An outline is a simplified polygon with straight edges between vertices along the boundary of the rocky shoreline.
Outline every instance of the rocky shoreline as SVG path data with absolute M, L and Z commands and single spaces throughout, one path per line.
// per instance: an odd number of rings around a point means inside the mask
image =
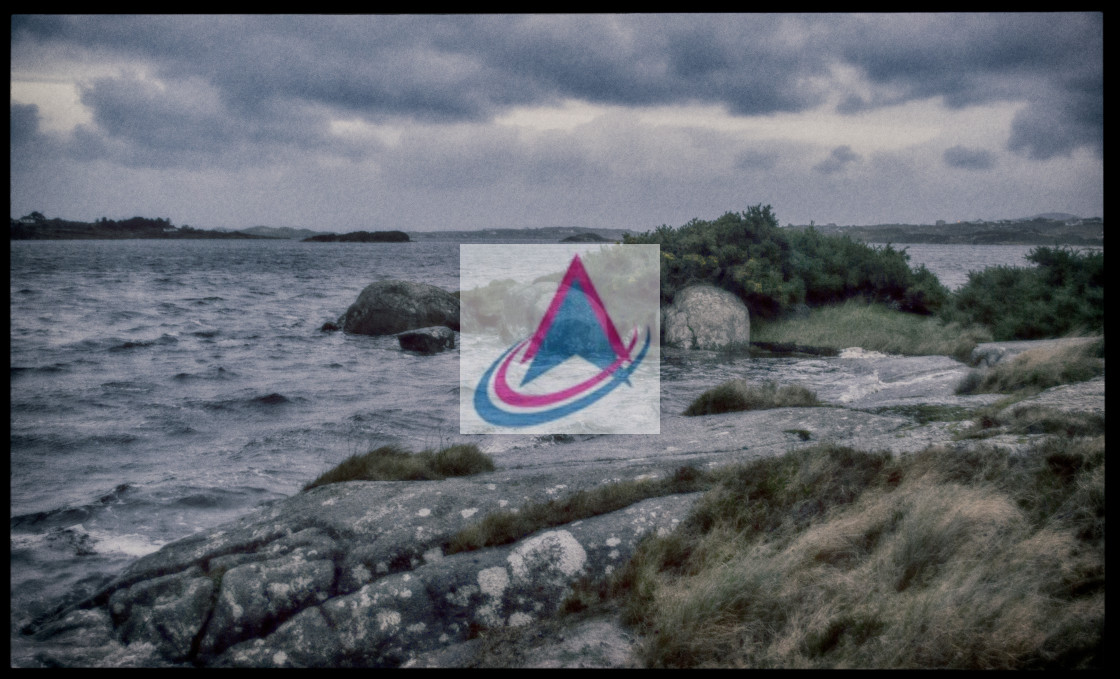
M 12 651 L 12 666 L 461 666 L 482 663 L 479 630 L 520 627 L 524 632 L 503 662 L 539 666 L 629 666 L 626 644 L 635 640 L 612 619 L 578 620 L 559 631 L 552 617 L 577 579 L 602 577 L 624 563 L 645 533 L 671 530 L 688 512 L 699 493 L 652 498 L 615 512 L 536 532 L 515 544 L 447 555 L 444 547 L 454 533 L 491 512 L 575 493 L 607 482 L 666 476 L 682 465 L 717 466 L 777 454 L 818 441 L 901 454 L 939 443 L 963 450 L 980 444 L 1021 448 L 1033 437 L 999 435 L 982 440 L 953 440 L 968 422 L 920 422 L 906 415 L 905 407 L 926 404 L 975 407 L 996 400 L 998 395 L 956 396 L 952 388 L 971 368 L 946 357 L 868 356 L 875 363 L 875 384 L 820 408 L 787 408 L 685 418 L 661 437 L 577 437 L 554 441 L 529 440 L 503 456 L 499 470 L 466 478 L 418 482 L 348 482 L 319 487 L 270 505 L 227 525 L 181 540 L 136 561 L 97 595 L 29 625 Z M 1050 389 L 1016 406 L 1039 404 L 1104 414 L 1104 378 Z M 1040 342 L 983 344 L 974 356 L 999 361 Z

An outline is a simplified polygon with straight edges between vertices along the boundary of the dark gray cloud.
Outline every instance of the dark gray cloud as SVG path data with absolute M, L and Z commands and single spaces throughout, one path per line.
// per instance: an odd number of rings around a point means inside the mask
M 913 219 L 1015 215 L 1023 210 L 1080 212 L 1103 203 L 1103 21 L 1099 14 L 877 15 L 159 16 L 13 16 L 11 30 L 12 99 L 40 105 L 11 105 L 12 209 L 83 216 L 83 203 L 100 215 L 127 203 L 131 214 L 165 214 L 196 225 L 226 225 L 239 208 L 250 226 L 271 211 L 286 220 L 330 220 L 333 230 L 374 216 L 404 225 L 568 223 L 636 228 L 714 215 L 761 201 L 774 203 L 784 222 Z M 870 116 L 846 119 L 818 107 L 832 100 L 843 115 L 914 102 L 913 140 L 901 115 L 881 140 L 865 129 Z M 61 89 L 43 86 L 76 80 L 85 116 L 73 130 Z M 1062 177 L 1044 183 L 1034 173 L 1055 169 L 1035 162 L 1061 158 Z M 495 119 L 534 105 L 555 108 L 537 119 L 523 109 L 497 126 Z M 944 167 L 986 169 L 998 163 L 999 173 L 945 172 Z M 961 203 L 992 206 L 956 214 Z M 960 121 L 987 131 L 953 128 Z M 998 173 L 1002 189 L 990 190 Z
M 170 154 L 193 136 L 197 152 L 227 152 L 242 143 L 322 144 L 326 111 L 378 121 L 400 117 L 428 122 L 485 121 L 515 105 L 557 103 L 569 97 L 600 104 L 645 105 L 697 102 L 723 104 L 735 115 L 761 115 L 804 110 L 822 103 L 831 65 L 854 66 L 872 85 L 871 93 L 847 93 L 838 107 L 848 113 L 938 95 L 952 108 L 998 100 L 1026 100 L 1008 147 L 1032 158 L 1046 158 L 1082 146 L 1098 147 L 1103 134 L 1103 20 L 1099 14 L 846 15 L 357 16 L 165 16 L 13 17 L 12 69 L 28 68 L 58 50 L 99 59 L 133 60 L 169 85 L 169 92 L 146 91 L 126 77 L 88 84 L 83 97 L 105 134 L 159 154 Z M 205 92 L 209 109 L 175 91 Z
M 813 169 L 818 172 L 826 175 L 833 174 L 840 172 L 849 164 L 861 160 L 861 156 L 857 154 L 847 145 L 843 145 L 833 149 L 828 158 L 814 166 Z
M 305 107 L 292 106 L 279 110 L 261 111 L 256 117 L 250 118 L 231 108 L 218 91 L 197 78 L 176 83 L 171 87 L 161 87 L 148 80 L 128 76 L 117 78 L 100 78 L 81 88 L 81 102 L 93 111 L 96 129 L 86 128 L 87 135 L 103 134 L 106 142 L 122 142 L 128 153 L 116 160 L 130 164 L 158 166 L 190 164 L 208 158 L 238 158 L 247 162 L 268 162 L 286 149 L 327 149 L 332 144 L 325 112 L 309 113 Z
M 995 166 L 995 155 L 985 149 L 973 149 L 958 145 L 946 150 L 943 155 L 944 163 L 950 167 L 972 170 L 987 170 Z
M 1088 86 L 1079 87 L 1071 86 L 1054 95 L 1045 106 L 1031 106 L 1020 111 L 1012 122 L 1011 136 L 1008 141 L 1009 150 L 1026 154 L 1032 159 L 1043 160 L 1058 156 L 1067 156 L 1077 149 L 1085 147 L 1095 152 L 1097 157 L 1103 158 L 1103 90 Z
M 1099 14 L 1040 14 L 948 15 L 898 15 L 891 17 L 847 18 L 833 37 L 845 62 L 858 67 L 878 89 L 870 98 L 851 94 L 840 104 L 841 111 L 852 112 L 918 98 L 941 96 L 947 106 L 955 108 L 995 101 L 1026 101 L 1027 105 L 1017 116 L 1007 148 L 1038 160 L 1068 154 L 1078 147 L 1088 147 L 1103 157 L 1103 17 Z
M 1098 14 L 936 14 L 843 17 L 824 48 L 834 50 L 844 62 L 859 67 L 872 83 L 889 87 L 893 92 L 872 104 L 942 95 L 947 106 L 956 107 L 1023 96 L 1035 81 L 1067 77 L 1072 71 L 1086 74 L 1099 85 L 1103 67 L 1102 55 L 1103 43 L 1102 17 Z

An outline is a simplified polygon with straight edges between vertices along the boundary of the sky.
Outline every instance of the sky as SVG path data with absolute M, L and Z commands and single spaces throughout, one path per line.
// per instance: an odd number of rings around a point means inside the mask
M 1103 15 L 1091 13 L 1038 14 L 727 14 L 316 16 L 16 16 L 11 19 L 10 212 L 78 220 L 160 217 L 198 228 L 288 226 L 334 231 L 401 229 L 407 231 L 576 226 L 638 231 L 770 204 L 781 224 L 879 224 L 1014 218 L 1049 212 L 1103 217 Z

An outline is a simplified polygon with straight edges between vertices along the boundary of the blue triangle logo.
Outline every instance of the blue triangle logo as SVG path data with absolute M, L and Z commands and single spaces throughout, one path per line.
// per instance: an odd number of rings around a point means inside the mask
M 521 383 L 525 385 L 554 367 L 563 363 L 573 356 L 580 356 L 602 370 L 609 368 L 619 357 L 605 333 L 587 295 L 577 279 L 572 282 L 556 313 L 551 319 L 551 324 L 543 338 Z

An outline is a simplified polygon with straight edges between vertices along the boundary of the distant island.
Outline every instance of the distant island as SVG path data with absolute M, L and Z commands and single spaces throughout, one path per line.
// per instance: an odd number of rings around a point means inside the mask
M 592 232 L 587 232 L 565 237 L 558 242 L 565 243 L 604 243 L 611 242 L 610 240 Z
M 959 244 L 982 245 L 1004 244 L 1027 245 L 1103 245 L 1103 219 L 1099 217 L 1082 219 L 1072 215 L 1049 213 L 1027 218 L 1008 220 L 947 223 L 940 221 L 932 225 L 884 224 L 870 226 L 804 225 L 790 225 L 785 228 L 798 229 L 814 228 L 821 233 L 832 235 L 846 235 L 863 242 L 911 244 Z
M 313 236 L 321 235 L 328 232 L 315 231 L 307 228 L 281 227 L 259 226 L 251 227 L 237 230 L 238 232 L 273 238 L 286 239 L 296 239 L 301 240 Z M 233 229 L 215 229 L 218 230 L 233 231 Z
M 373 242 L 410 242 L 409 234 L 396 230 L 390 231 L 378 231 L 374 232 L 360 231 L 343 234 L 323 234 L 305 238 L 301 242 L 362 242 L 366 243 Z
M 619 242 L 625 234 L 633 232 L 628 229 L 595 228 L 568 226 L 553 226 L 549 227 L 525 228 L 500 228 L 473 230 L 414 231 L 412 234 L 415 240 L 434 241 L 474 242 L 479 240 L 497 242 L 502 240 L 513 241 L 550 242 L 600 242 L 598 241 L 567 241 L 568 236 L 584 237 L 591 235 L 602 237 L 605 242 Z
M 103 218 L 91 223 L 66 220 L 57 218 L 49 219 L 37 211 L 23 217 L 10 220 L 10 240 L 66 240 L 89 239 L 107 240 L 114 239 L 269 239 L 268 237 L 239 232 L 224 232 L 196 229 L 186 225 L 179 227 L 173 226 L 170 219 L 137 217 L 119 221 Z

